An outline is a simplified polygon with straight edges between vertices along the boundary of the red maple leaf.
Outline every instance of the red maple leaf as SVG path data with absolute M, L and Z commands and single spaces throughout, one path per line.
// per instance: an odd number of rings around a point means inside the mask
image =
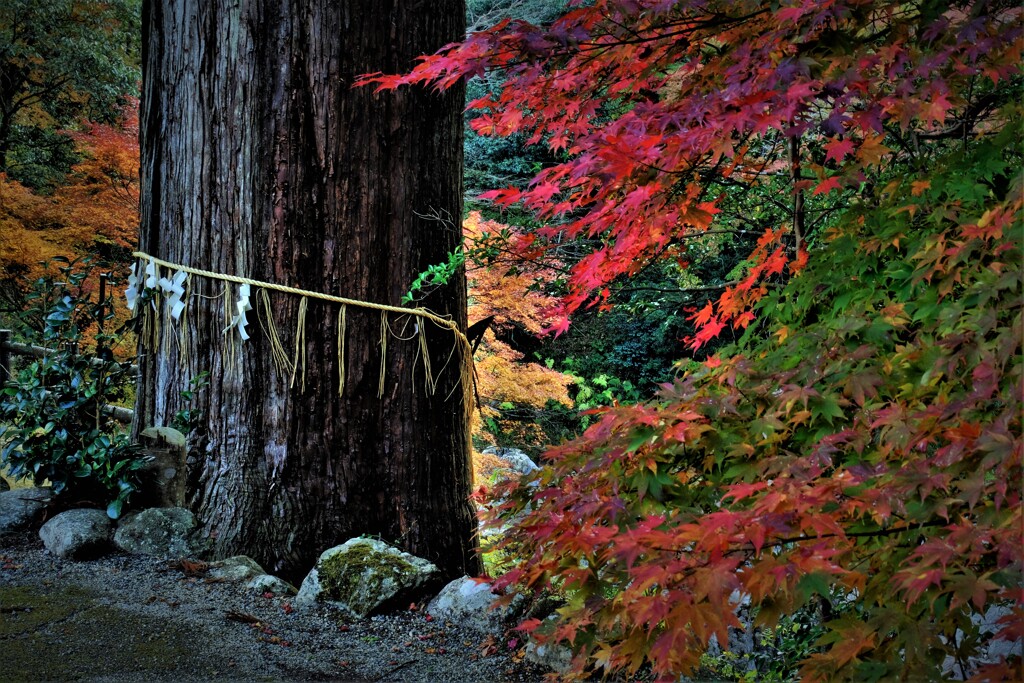
M 825 145 L 826 153 L 826 161 L 830 160 L 841 162 L 847 155 L 852 154 L 855 148 L 854 142 L 848 138 L 843 139 L 836 138 L 831 140 Z
M 705 324 L 701 326 L 693 338 L 689 346 L 695 350 L 697 350 L 706 343 L 717 337 L 725 326 L 723 323 L 716 318 L 712 318 Z
M 815 196 L 828 193 L 834 190 L 839 189 L 842 187 L 839 176 L 832 176 L 827 178 L 816 186 L 813 192 Z
M 693 321 L 697 327 L 702 327 L 708 324 L 714 317 L 714 307 L 712 302 L 708 301 L 704 307 L 700 310 L 688 318 Z
M 769 275 L 782 273 L 787 263 L 787 258 L 783 247 L 779 247 L 764 263 L 764 271 Z

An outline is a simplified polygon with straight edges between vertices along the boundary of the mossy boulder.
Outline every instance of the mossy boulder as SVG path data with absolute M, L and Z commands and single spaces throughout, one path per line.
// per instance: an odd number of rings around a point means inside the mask
M 348 618 L 357 619 L 398 607 L 407 602 L 419 599 L 438 586 L 441 580 L 440 570 L 432 563 L 404 552 L 382 541 L 366 538 L 357 538 L 325 551 L 304 581 L 294 602 L 296 607 L 308 607 L 318 604 L 329 604 L 343 612 Z
M 130 513 L 122 518 L 114 535 L 113 539 L 116 546 L 127 553 L 178 558 L 204 555 L 207 544 L 198 521 L 189 510 L 181 508 L 150 508 L 139 512 Z

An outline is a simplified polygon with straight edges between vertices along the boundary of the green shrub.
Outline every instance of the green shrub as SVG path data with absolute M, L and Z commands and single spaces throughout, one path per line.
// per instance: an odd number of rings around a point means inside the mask
M 62 258 L 58 278 L 49 275 L 35 282 L 24 312 L 20 317 L 21 332 L 29 341 L 53 350 L 19 370 L 0 392 L 0 437 L 3 443 L 0 461 L 12 477 L 31 479 L 37 486 L 48 481 L 56 493 L 74 502 L 106 503 L 108 516 L 117 518 L 138 484 L 138 472 L 146 458 L 103 408 L 122 397 L 132 379 L 128 364 L 114 362 L 108 350 L 116 337 L 99 329 L 95 334 L 95 356 L 77 348 L 86 342 L 84 332 L 112 318 L 110 299 L 93 304 L 87 292 L 91 266 L 86 262 L 70 262 Z

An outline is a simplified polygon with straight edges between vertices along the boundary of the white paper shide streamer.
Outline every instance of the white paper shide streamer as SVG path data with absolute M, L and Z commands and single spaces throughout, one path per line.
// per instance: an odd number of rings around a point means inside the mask
M 163 291 L 166 297 L 166 302 L 172 318 L 179 320 L 182 312 L 185 307 L 185 303 L 181 300 L 185 292 L 184 283 L 188 275 L 185 271 L 178 271 L 172 279 L 165 278 L 160 278 L 159 285 Z
M 184 284 L 189 274 L 183 270 L 178 271 L 172 278 L 160 277 L 156 265 L 152 260 L 146 264 L 144 271 L 145 279 L 140 282 L 138 263 L 132 264 L 125 293 L 127 308 L 134 312 L 141 296 L 145 291 L 160 289 L 166 297 L 166 302 L 172 318 L 178 321 L 185 307 L 185 303 L 182 299 L 185 294 Z
M 132 264 L 128 281 L 128 286 L 125 292 L 128 310 L 134 312 L 139 295 L 139 279 L 137 275 L 137 262 Z
M 130 311 L 134 311 L 141 295 L 146 290 L 156 289 L 160 283 L 158 276 L 156 265 L 153 261 L 149 261 L 144 270 L 145 279 L 142 286 L 141 291 L 139 286 L 140 280 L 137 262 L 132 264 L 128 281 L 128 286 L 125 292 L 126 302 L 127 307 Z
M 237 313 L 232 319 L 224 331 L 226 333 L 233 328 L 237 328 L 239 333 L 240 338 L 244 341 L 249 339 L 250 335 L 246 332 L 246 327 L 248 323 L 246 313 L 252 309 L 250 302 L 250 284 L 242 284 L 239 288 L 239 298 L 236 304 Z
M 147 264 L 145 271 L 146 278 L 145 283 L 145 289 L 157 289 L 159 282 L 156 265 L 154 261 L 150 260 Z

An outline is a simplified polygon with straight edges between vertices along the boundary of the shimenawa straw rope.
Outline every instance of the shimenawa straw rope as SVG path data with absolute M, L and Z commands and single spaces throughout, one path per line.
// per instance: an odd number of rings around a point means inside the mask
M 424 308 L 404 308 L 343 297 L 186 266 L 161 259 L 137 250 L 133 256 L 161 267 L 198 276 L 259 288 L 264 315 L 258 317 L 265 333 L 270 340 L 274 360 L 280 370 L 291 373 L 293 386 L 300 362 L 304 368 L 300 377 L 301 386 L 305 386 L 305 371 L 304 326 L 308 297 L 340 304 L 341 308 L 338 330 L 338 353 L 341 363 L 338 392 L 344 389 L 345 378 L 344 359 L 346 318 L 347 306 L 382 311 L 382 329 L 381 352 L 382 362 L 379 392 L 383 393 L 384 360 L 387 346 L 386 336 L 391 332 L 386 316 L 388 312 L 404 315 L 411 315 L 433 323 L 452 332 L 463 351 L 464 361 L 460 378 L 467 395 L 465 406 L 467 413 L 472 412 L 471 387 L 474 375 L 472 368 L 472 345 L 454 321 Z M 282 347 L 271 313 L 267 289 L 303 297 L 300 306 L 294 358 L 289 359 Z M 431 371 L 426 349 L 425 331 L 420 327 L 418 331 L 420 351 L 424 359 L 427 388 L 436 389 L 436 378 Z M 159 319 L 150 322 L 149 336 L 157 337 L 159 333 Z M 225 317 L 230 321 L 230 294 L 225 291 Z M 233 356 L 235 349 L 231 348 L 228 355 Z

